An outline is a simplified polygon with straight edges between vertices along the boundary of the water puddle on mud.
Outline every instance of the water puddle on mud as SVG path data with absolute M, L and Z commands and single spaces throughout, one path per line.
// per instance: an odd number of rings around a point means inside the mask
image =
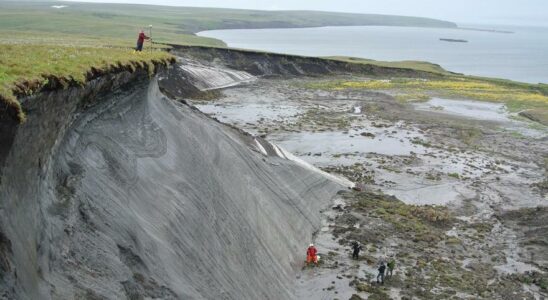
M 205 113 L 213 115 L 223 122 L 235 125 L 253 134 L 258 134 L 259 128 L 279 128 L 281 124 L 285 129 L 271 131 L 266 139 L 316 167 L 326 167 L 364 165 L 374 180 L 373 185 L 382 190 L 385 194 L 393 195 L 407 204 L 424 205 L 445 205 L 476 197 L 475 189 L 470 186 L 471 180 L 481 180 L 485 178 L 504 182 L 517 180 L 510 177 L 517 171 L 503 163 L 495 163 L 495 159 L 478 153 L 455 151 L 449 152 L 445 149 L 432 148 L 426 135 L 416 128 L 402 121 L 393 123 L 367 118 L 360 105 L 355 104 L 326 106 L 322 102 L 318 107 L 353 118 L 352 125 L 347 130 L 335 129 L 328 129 L 312 131 L 301 131 L 294 125 L 310 107 L 310 102 L 289 101 L 280 95 L 273 98 L 260 93 L 242 94 L 242 89 L 228 89 L 222 103 L 197 103 L 197 107 Z M 523 133 L 529 130 L 530 123 L 517 120 L 507 110 L 504 104 L 475 101 L 434 98 L 428 102 L 413 104 L 417 110 L 454 115 L 463 118 L 496 122 L 504 130 L 513 130 Z M 543 135 L 531 130 L 532 135 Z M 513 190 L 514 186 L 503 191 Z M 536 174 L 526 174 L 530 177 Z
M 540 271 L 537 267 L 527 263 L 521 262 L 520 252 L 521 248 L 518 242 L 518 237 L 516 233 L 503 227 L 499 224 L 497 224 L 494 229 L 495 230 L 501 233 L 501 240 L 505 240 L 505 244 L 506 248 L 504 249 L 506 261 L 504 264 L 495 266 L 494 269 L 501 273 L 506 274 L 522 273 L 532 271 Z
M 312 132 L 282 133 L 269 135 L 268 139 L 283 147 L 289 151 L 301 157 L 312 164 L 318 165 L 355 164 L 356 158 L 347 158 L 350 156 L 370 153 L 374 153 L 388 155 L 410 155 L 414 153 L 422 154 L 426 153 L 426 149 L 422 146 L 412 142 L 413 139 L 422 137 L 419 133 L 401 131 L 393 132 L 390 130 L 368 131 L 368 133 L 374 134 L 374 137 L 362 136 L 363 131 L 353 129 L 347 132 Z
M 420 205 L 445 205 L 449 203 L 460 199 L 461 196 L 464 191 L 460 191 L 465 188 L 463 188 L 461 183 L 457 182 L 448 182 L 436 184 L 426 184 L 418 182 L 406 182 L 408 183 L 398 184 L 398 188 L 387 188 L 382 190 L 387 194 L 393 195 L 407 204 Z
M 477 120 L 497 122 L 501 123 L 501 127 L 507 130 L 514 131 L 523 135 L 535 138 L 542 138 L 547 136 L 548 132 L 548 128 L 532 128 L 531 123 L 515 119 L 516 115 L 509 112 L 505 104 L 499 103 L 465 100 L 458 100 L 438 98 L 432 98 L 431 100 L 421 103 L 414 103 L 413 106 L 416 110 L 433 112 L 457 116 L 465 118 Z
M 281 122 L 288 122 L 293 120 L 303 111 L 295 106 L 285 105 L 277 105 L 253 103 L 251 104 L 235 104 L 231 103 L 230 105 L 214 104 L 197 104 L 196 106 L 200 111 L 213 116 L 224 122 L 230 123 L 236 125 L 254 124 L 260 122 L 270 122 L 274 121 Z
M 434 98 L 426 102 L 413 104 L 416 110 L 432 111 L 454 115 L 473 119 L 491 121 L 496 121 L 505 122 L 510 121 L 508 113 L 505 104 L 465 100 L 454 100 L 438 98 Z

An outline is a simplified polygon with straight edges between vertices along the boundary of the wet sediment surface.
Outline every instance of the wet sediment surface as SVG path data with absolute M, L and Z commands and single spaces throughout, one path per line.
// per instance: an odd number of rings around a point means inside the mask
M 326 171 L 344 176 L 357 183 L 363 192 L 348 192 L 338 197 L 342 204 L 324 212 L 324 226 L 316 238 L 324 264 L 317 268 L 306 268 L 297 278 L 299 299 L 348 299 L 351 295 L 402 298 L 499 298 L 511 293 L 510 299 L 532 299 L 546 296 L 548 263 L 542 230 L 546 228 L 545 224 L 536 225 L 535 230 L 526 230 L 526 220 L 548 205 L 546 186 L 548 137 L 546 128 L 508 113 L 503 105 L 457 99 L 433 99 L 428 102 L 415 104 L 399 103 L 388 93 L 371 92 L 366 90 L 317 90 L 304 87 L 314 78 L 288 79 L 261 79 L 253 83 L 225 90 L 221 98 L 213 101 L 194 101 L 196 106 L 220 120 L 261 136 Z M 398 260 L 397 275 L 383 286 L 374 284 L 377 260 L 392 255 Z M 355 240 L 365 245 L 364 259 L 357 262 L 350 259 L 350 242 Z M 449 217 L 437 222 L 438 207 Z M 507 219 L 511 211 L 512 221 Z

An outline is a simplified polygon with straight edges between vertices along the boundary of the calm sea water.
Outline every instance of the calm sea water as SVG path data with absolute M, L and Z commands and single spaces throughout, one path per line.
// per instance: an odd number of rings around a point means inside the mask
M 374 26 L 354 26 L 350 27 L 334 27 L 282 29 L 225 30 L 203 31 L 199 35 L 223 40 L 231 47 L 261 50 L 282 53 L 315 56 L 331 56 L 340 55 L 392 61 L 405 60 L 422 60 L 436 63 L 451 71 L 474 75 L 503 78 L 534 83 L 548 83 L 548 28 L 536 27 L 495 27 L 499 30 L 511 30 L 513 34 L 485 32 L 457 29 L 419 28 Z M 439 38 L 462 39 L 469 41 L 468 43 L 441 42 Z M 465 27 L 480 27 L 471 25 Z

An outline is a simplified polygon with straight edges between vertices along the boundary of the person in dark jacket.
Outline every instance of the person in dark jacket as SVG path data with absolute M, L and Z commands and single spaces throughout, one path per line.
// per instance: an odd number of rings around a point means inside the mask
M 379 283 L 384 284 L 384 279 L 386 267 L 386 264 L 384 260 L 381 260 L 381 261 L 378 268 L 379 273 L 377 277 L 377 283 Z M 380 282 L 379 280 L 380 277 Z
M 352 257 L 354 259 L 358 260 L 359 258 L 359 252 L 364 248 L 356 241 L 354 241 L 352 245 L 353 252 Z
M 150 39 L 149 37 L 145 35 L 144 30 L 141 30 L 138 37 L 136 49 L 134 50 L 141 52 L 143 48 L 144 41 Z

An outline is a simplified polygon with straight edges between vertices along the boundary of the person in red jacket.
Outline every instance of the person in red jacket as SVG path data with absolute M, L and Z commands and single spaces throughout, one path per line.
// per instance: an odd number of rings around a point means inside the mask
M 145 40 L 151 39 L 149 37 L 145 35 L 144 30 L 141 30 L 138 37 L 136 51 L 142 51 L 143 45 Z
M 314 246 L 313 244 L 310 244 L 307 250 L 307 265 L 313 262 L 315 264 L 317 264 L 318 263 L 317 250 Z

